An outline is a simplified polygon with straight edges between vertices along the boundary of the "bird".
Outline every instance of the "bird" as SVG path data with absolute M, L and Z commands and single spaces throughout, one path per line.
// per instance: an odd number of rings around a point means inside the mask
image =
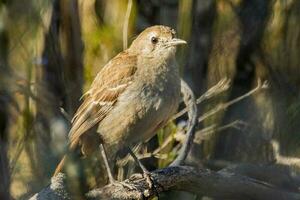
M 107 170 L 109 180 L 112 184 L 115 181 L 109 168 L 109 164 L 119 150 L 136 144 L 148 140 L 156 134 L 156 131 L 163 127 L 176 112 L 181 99 L 180 90 L 180 80 L 179 69 L 176 63 L 175 56 L 176 49 L 178 45 L 186 44 L 186 41 L 176 38 L 176 31 L 168 26 L 160 25 L 156 25 L 147 28 L 138 35 L 129 48 L 123 51 L 110 60 L 98 73 L 92 83 L 89 89 L 83 96 L 83 101 L 76 112 L 71 122 L 71 128 L 69 132 L 69 152 L 75 150 L 79 145 L 83 155 L 89 155 L 96 150 L 100 148 L 103 159 Z M 56 168 L 53 177 L 62 171 L 68 153 L 66 153 Z M 139 164 L 141 164 L 131 151 L 130 153 Z M 140 166 L 145 173 L 146 169 L 142 166 Z M 93 136 L 96 132 L 97 139 Z

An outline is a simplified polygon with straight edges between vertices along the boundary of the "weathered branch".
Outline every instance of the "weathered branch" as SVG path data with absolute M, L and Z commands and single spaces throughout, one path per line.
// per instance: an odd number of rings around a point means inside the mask
M 276 164 L 272 165 L 264 164 L 259 164 L 243 163 L 245 164 L 241 164 L 231 165 L 221 171 L 228 173 L 231 173 L 238 174 L 249 177 L 254 179 L 263 181 L 273 185 L 284 190 L 294 192 L 300 192 L 300 179 L 299 175 L 295 173 L 296 172 L 292 170 L 292 167 L 284 165 Z
M 52 178 L 51 180 L 51 184 L 46 187 L 38 193 L 31 197 L 29 200 L 69 200 L 71 199 L 69 193 L 67 192 L 66 185 L 66 181 L 65 183 L 66 178 L 64 174 L 60 173 L 57 176 Z
M 230 172 L 223 172 L 225 171 L 216 172 L 206 169 L 202 169 L 185 166 L 175 166 L 153 171 L 151 173 L 154 183 L 154 187 L 150 188 L 146 180 L 139 174 L 135 174 L 123 182 L 132 187 L 131 189 L 127 188 L 120 184 L 108 185 L 103 188 L 91 190 L 87 195 L 87 199 L 99 200 L 97 199 L 117 199 L 121 200 L 150 198 L 165 191 L 172 190 L 179 190 L 191 192 L 195 194 L 209 196 L 209 197 L 231 199 L 240 199 L 263 200 L 263 199 L 282 200 L 286 199 L 291 200 L 300 200 L 300 193 L 286 191 L 264 182 L 260 181 Z M 61 174 L 52 179 L 51 185 L 44 189 L 29 200 L 42 199 L 50 199 L 55 200 L 70 199 L 70 197 L 66 191 L 64 183 L 64 176 Z
M 156 192 L 160 193 L 169 190 L 179 190 L 191 192 L 195 194 L 209 196 L 209 197 L 231 199 L 265 199 L 282 200 L 287 199 L 291 200 L 296 199 L 300 199 L 300 194 L 290 192 L 282 191 L 266 183 L 242 176 L 231 173 L 219 172 L 214 172 L 207 169 L 196 169 L 192 167 L 182 166 L 175 167 L 170 167 L 152 172 L 151 174 L 155 182 L 156 190 L 149 188 L 146 182 L 143 178 L 139 178 L 133 177 L 126 181 L 124 181 L 138 189 L 134 190 L 129 190 L 120 185 L 109 185 L 103 188 L 93 190 L 87 195 L 89 199 L 127 199 L 141 199 L 155 196 Z

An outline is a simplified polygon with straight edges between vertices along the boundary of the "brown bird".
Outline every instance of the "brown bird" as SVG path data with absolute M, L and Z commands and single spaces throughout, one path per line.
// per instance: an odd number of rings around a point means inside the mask
M 80 143 L 83 154 L 88 155 L 100 146 L 106 167 L 108 168 L 108 164 L 105 153 L 107 151 L 112 159 L 118 150 L 149 139 L 153 136 L 157 130 L 166 124 L 172 115 L 176 112 L 180 99 L 180 81 L 179 70 L 175 63 L 175 53 L 177 45 L 186 44 L 184 40 L 175 38 L 175 31 L 169 27 L 163 26 L 153 26 L 146 29 L 134 40 L 129 48 L 120 53 L 106 64 L 97 75 L 90 88 L 85 94 L 83 103 L 78 109 L 72 121 L 72 127 L 69 133 L 69 149 L 74 150 Z M 54 176 L 62 170 L 66 157 L 65 155 L 55 170 Z M 98 141 L 89 137 L 91 130 L 97 127 Z M 110 182 L 114 180 L 108 169 Z

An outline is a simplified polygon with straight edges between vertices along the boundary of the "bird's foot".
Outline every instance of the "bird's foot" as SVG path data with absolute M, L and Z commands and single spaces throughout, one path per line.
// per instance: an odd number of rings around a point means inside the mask
M 155 196 L 159 199 L 159 195 L 157 185 L 156 187 L 157 182 L 155 185 L 155 181 L 151 175 L 152 174 L 148 171 L 144 171 L 143 174 L 143 179 L 144 177 L 147 184 L 148 184 L 149 188 L 147 191 L 149 192 L 149 190 L 153 190 L 155 192 Z M 145 193 L 144 191 L 144 196 L 146 196 L 147 197 Z
M 136 190 L 138 189 L 134 186 L 128 183 L 116 181 L 114 181 L 110 183 L 112 185 L 117 187 L 121 187 L 125 188 L 129 190 Z
M 145 180 L 149 187 L 149 189 L 153 189 L 152 188 L 154 185 L 154 181 L 152 177 L 150 172 L 148 171 L 144 171 L 143 174 L 143 178 L 145 178 Z

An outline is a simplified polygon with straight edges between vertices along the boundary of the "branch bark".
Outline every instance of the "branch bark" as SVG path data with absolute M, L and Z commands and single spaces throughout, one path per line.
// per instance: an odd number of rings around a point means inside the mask
M 66 177 L 64 174 L 60 173 L 55 177 L 52 178 L 51 181 L 50 185 L 45 188 L 38 193 L 31 197 L 29 200 L 69 200 L 71 199 L 70 195 L 67 191 L 66 181 Z
M 283 190 L 264 182 L 241 175 L 223 171 L 215 172 L 208 169 L 190 167 L 186 166 L 176 166 L 162 169 L 151 172 L 151 176 L 153 179 L 154 185 L 151 189 L 141 174 L 134 174 L 128 179 L 122 182 L 132 187 L 131 189 L 125 187 L 121 184 L 108 185 L 102 188 L 92 190 L 86 195 L 88 199 L 98 200 L 99 199 L 116 199 L 120 200 L 135 199 L 149 199 L 162 192 L 170 190 L 179 190 L 191 192 L 195 194 L 207 196 L 215 198 L 232 199 L 241 199 L 262 200 L 266 199 L 281 200 L 287 199 L 290 200 L 300 200 L 300 193 L 290 192 Z M 66 192 L 66 188 L 64 180 L 65 178 L 63 174 L 59 174 L 58 176 L 53 178 L 52 182 L 49 186 L 33 197 L 29 200 L 42 199 L 50 199 L 55 200 L 70 199 L 70 195 Z

